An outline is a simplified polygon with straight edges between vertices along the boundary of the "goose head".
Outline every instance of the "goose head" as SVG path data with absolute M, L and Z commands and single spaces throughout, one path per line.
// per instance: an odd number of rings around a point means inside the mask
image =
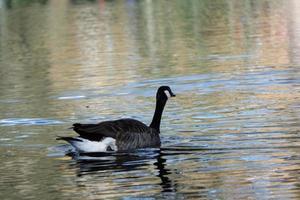
M 158 88 L 156 96 L 156 106 L 154 114 L 150 127 L 154 129 L 159 133 L 160 131 L 160 126 L 162 114 L 166 103 L 169 97 L 175 97 L 175 95 L 172 91 L 169 86 L 162 86 Z
M 169 97 L 175 97 L 176 95 L 174 94 L 169 86 L 160 86 L 157 91 L 156 97 L 157 101 L 161 100 L 165 101 L 168 100 Z

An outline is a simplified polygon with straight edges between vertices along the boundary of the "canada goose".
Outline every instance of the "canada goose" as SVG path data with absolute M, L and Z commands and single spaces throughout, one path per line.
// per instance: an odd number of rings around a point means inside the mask
M 125 151 L 132 150 L 140 148 L 153 147 L 160 147 L 160 125 L 162 113 L 169 96 L 170 97 L 175 97 L 175 94 L 171 90 L 169 86 L 162 86 L 158 88 L 156 96 L 156 106 L 152 121 L 150 125 L 148 126 L 141 122 L 137 120 L 128 118 L 111 121 L 107 121 L 101 122 L 97 124 L 83 124 L 77 123 L 73 124 L 72 129 L 80 135 L 77 137 L 58 137 L 57 140 L 64 140 L 70 143 L 78 151 L 82 153 L 93 152 L 116 151 Z

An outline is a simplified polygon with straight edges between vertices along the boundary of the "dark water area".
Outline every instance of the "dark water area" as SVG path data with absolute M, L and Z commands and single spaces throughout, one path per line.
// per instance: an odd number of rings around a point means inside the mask
M 215 1 L 207 0 L 143 1 L 23 0 L 0 0 L 0 195 L 0 199 L 240 199 L 300 199 L 300 193 L 300 42 L 300 2 L 295 0 L 256 0 L 252 1 L 226 0 Z M 167 102 L 161 125 L 162 148 L 158 149 L 143 149 L 126 153 L 100 153 L 83 155 L 69 154 L 72 147 L 54 139 L 59 135 L 76 136 L 69 128 L 73 122 L 92 123 L 107 120 L 130 117 L 150 124 L 154 110 L 156 88 L 161 85 L 170 85 L 176 96 Z

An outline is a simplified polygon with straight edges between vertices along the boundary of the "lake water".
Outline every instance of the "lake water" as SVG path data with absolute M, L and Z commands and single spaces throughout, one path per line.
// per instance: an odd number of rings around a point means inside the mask
M 0 199 L 188 199 L 300 199 L 300 11 L 300 0 L 265 0 L 243 1 L 238 0 L 202 1 L 135 1 L 31 0 L 22 1 L 0 0 L 0 195 Z M 73 122 L 91 123 L 127 117 L 137 119 L 149 124 L 154 110 L 156 88 L 161 85 L 170 85 L 177 97 L 168 101 L 162 120 L 161 131 L 162 149 L 146 149 L 124 154 L 117 153 L 70 157 L 65 155 L 71 147 L 55 138 L 59 135 L 76 136 L 69 128 Z

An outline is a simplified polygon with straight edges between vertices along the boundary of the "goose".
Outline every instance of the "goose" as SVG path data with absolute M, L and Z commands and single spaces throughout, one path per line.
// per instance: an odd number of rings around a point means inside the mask
M 77 123 L 73 124 L 72 129 L 80 135 L 77 137 L 58 137 L 57 140 L 64 140 L 71 144 L 79 153 L 101 152 L 112 151 L 128 151 L 137 149 L 142 148 L 156 148 L 160 147 L 161 143 L 160 138 L 160 126 L 162 114 L 167 101 L 169 97 L 176 97 L 169 86 L 160 86 L 157 91 L 156 96 L 156 105 L 155 110 L 152 121 L 149 126 L 135 119 L 127 118 L 109 121 L 105 121 L 95 124 L 85 124 Z

